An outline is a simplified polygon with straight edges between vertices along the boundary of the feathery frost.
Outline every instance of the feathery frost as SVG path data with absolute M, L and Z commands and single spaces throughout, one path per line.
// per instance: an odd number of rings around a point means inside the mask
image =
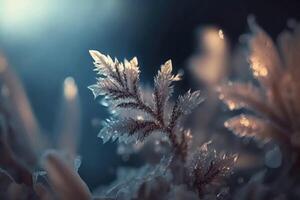
M 145 98 L 147 92 L 140 86 L 139 79 L 140 71 L 136 57 L 129 61 L 125 60 L 124 63 L 120 63 L 117 59 L 113 60 L 108 56 L 103 55 L 97 51 L 89 51 L 94 60 L 95 68 L 99 75 L 97 83 L 89 87 L 92 91 L 95 97 L 100 95 L 104 96 L 106 104 L 111 105 L 108 107 L 114 115 L 112 118 L 108 119 L 103 123 L 103 127 L 99 134 L 104 143 L 110 140 L 128 143 L 135 141 L 141 141 L 146 137 L 155 132 L 165 133 L 169 138 L 174 147 L 180 145 L 174 129 L 179 124 L 180 118 L 184 115 L 188 114 L 202 102 L 202 98 L 199 91 L 193 92 L 189 91 L 184 95 L 179 97 L 173 106 L 170 101 L 173 91 L 173 82 L 182 79 L 180 74 L 173 74 L 172 62 L 170 60 L 164 63 L 154 79 L 154 87 L 151 100 Z M 122 112 L 130 113 L 138 111 L 139 115 L 122 114 Z M 171 108 L 171 115 L 168 114 L 168 108 Z
M 210 146 L 212 141 L 205 143 L 195 152 L 191 156 L 187 163 L 188 169 L 189 185 L 197 190 L 199 196 L 204 196 L 211 193 L 216 186 L 221 185 L 222 181 L 221 180 L 225 177 L 232 173 L 232 168 L 237 159 L 237 155 L 227 154 L 229 155 L 223 154 L 219 154 Z

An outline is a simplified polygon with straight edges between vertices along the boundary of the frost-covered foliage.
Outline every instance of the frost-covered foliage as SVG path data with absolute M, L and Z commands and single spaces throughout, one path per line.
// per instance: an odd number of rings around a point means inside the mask
M 199 91 L 192 92 L 188 91 L 185 95 L 179 97 L 177 101 L 172 106 L 169 99 L 173 92 L 173 82 L 180 80 L 180 75 L 172 75 L 172 64 L 169 60 L 163 65 L 155 78 L 154 91 L 151 99 L 144 99 L 143 91 L 139 84 L 139 67 L 136 57 L 129 61 L 125 60 L 122 64 L 116 58 L 114 61 L 108 56 L 106 56 L 96 51 L 89 51 L 95 61 L 96 70 L 100 76 L 97 83 L 89 87 L 93 92 L 94 96 L 105 95 L 105 101 L 109 106 L 110 111 L 113 113 L 113 117 L 105 121 L 99 135 L 99 137 L 106 143 L 109 139 L 116 140 L 127 143 L 139 141 L 143 141 L 149 135 L 156 132 L 161 132 L 167 136 L 175 152 L 179 154 L 186 154 L 186 146 L 188 141 L 188 137 L 180 127 L 180 118 L 188 114 L 201 103 L 203 99 Z
M 91 194 L 85 183 L 82 181 L 77 172 L 80 165 L 80 157 L 77 156 L 77 145 L 80 114 L 78 101 L 77 86 L 72 78 L 66 78 L 63 87 L 63 96 L 61 110 L 61 115 L 59 115 L 59 123 L 56 131 L 55 138 L 47 138 L 42 132 L 38 124 L 22 86 L 19 80 L 2 55 L 0 55 L 0 66 L 1 70 L 0 75 L 1 92 L 0 97 L 0 195 L 0 199 L 15 200 L 31 200 L 40 199 L 44 200 L 65 199 L 69 200 L 74 199 L 91 199 Z M 56 148 L 56 150 L 48 151 L 49 148 Z
M 279 51 L 273 42 L 267 34 L 257 25 L 251 20 L 250 27 L 253 33 L 249 38 L 250 54 L 249 59 L 254 77 L 260 82 L 258 87 L 250 83 L 233 83 L 220 87 L 220 97 L 228 106 L 232 110 L 242 108 L 250 109 L 258 114 L 256 115 L 242 115 L 233 118 L 225 122 L 225 126 L 234 131 L 237 135 L 241 136 L 258 137 L 265 140 L 273 139 L 281 144 L 290 146 L 294 148 L 299 148 L 298 141 L 299 137 L 299 114 L 300 114 L 298 102 L 300 95 L 299 85 L 297 79 L 300 74 L 299 68 L 300 62 L 298 53 L 300 48 L 300 27 L 296 26 L 292 32 L 286 31 L 279 36 Z
M 259 84 L 235 82 L 219 87 L 220 97 L 228 106 L 230 110 L 244 108 L 253 112 L 250 114 L 243 114 L 234 117 L 225 122 L 225 126 L 232 131 L 238 136 L 255 138 L 259 141 L 267 142 L 271 141 L 280 146 L 274 158 L 278 158 L 283 154 L 283 162 L 279 163 L 280 171 L 277 179 L 269 190 L 278 195 L 282 190 L 285 196 L 278 199 L 285 199 L 300 198 L 295 193 L 294 187 L 299 185 L 299 176 L 294 174 L 299 171 L 300 164 L 299 127 L 300 105 L 299 107 L 300 87 L 298 79 L 300 75 L 300 59 L 299 55 L 300 49 L 300 28 L 299 24 L 294 25 L 291 31 L 284 31 L 278 38 L 278 48 L 274 43 L 270 37 L 250 18 L 249 23 L 252 34 L 247 36 L 249 48 L 249 60 L 253 76 Z M 270 193 L 266 196 L 261 199 L 274 198 Z M 279 183 L 290 186 L 279 188 Z
M 236 159 L 236 156 L 230 155 L 218 155 L 205 144 L 200 150 L 193 150 L 188 147 L 192 141 L 191 131 L 183 128 L 182 121 L 183 117 L 188 115 L 201 103 L 203 99 L 199 91 L 193 92 L 189 91 L 183 95 L 178 97 L 173 104 L 171 99 L 173 91 L 173 82 L 180 80 L 180 75 L 176 75 L 172 73 L 172 64 L 169 60 L 162 66 L 154 80 L 154 89 L 149 94 L 149 90 L 144 90 L 139 81 L 139 67 L 136 57 L 129 61 L 125 60 L 124 63 L 118 61 L 93 50 L 90 53 L 94 60 L 95 68 L 99 75 L 97 83 L 89 87 L 96 98 L 100 95 L 104 96 L 104 104 L 107 105 L 113 117 L 108 119 L 104 122 L 103 127 L 99 134 L 104 143 L 110 140 L 115 141 L 116 139 L 120 143 L 133 143 L 138 144 L 145 141 L 152 136 L 155 138 L 155 143 L 169 143 L 169 150 L 166 156 L 171 156 L 170 162 L 161 162 L 155 165 L 149 169 L 164 169 L 164 174 L 159 170 L 155 170 L 144 172 L 145 167 L 135 170 L 135 178 L 131 177 L 131 173 L 128 170 L 124 178 L 124 173 L 118 173 L 119 177 L 108 192 L 101 193 L 105 198 L 128 199 L 173 199 L 174 193 L 177 193 L 179 189 L 184 192 L 186 197 L 191 196 L 198 198 L 216 199 L 221 189 L 214 183 L 221 183 L 220 179 L 229 174 Z

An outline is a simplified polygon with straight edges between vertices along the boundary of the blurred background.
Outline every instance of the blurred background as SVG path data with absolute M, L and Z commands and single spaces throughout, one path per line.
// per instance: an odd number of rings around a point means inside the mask
M 91 48 L 120 59 L 138 57 L 142 72 L 141 79 L 146 83 L 151 83 L 153 77 L 160 65 L 168 59 L 172 59 L 174 67 L 178 69 L 186 69 L 188 60 L 198 47 L 197 29 L 209 25 L 217 26 L 225 34 L 229 44 L 229 48 L 233 48 L 238 44 L 240 35 L 247 32 L 247 18 L 251 13 L 255 16 L 258 23 L 274 38 L 285 28 L 289 19 L 300 20 L 300 0 L 263 1 L 255 0 L 248 1 L 236 0 L 219 1 L 215 0 L 165 0 L 161 1 L 147 0 L 34 0 L 0 0 L 0 50 L 5 56 L 22 81 L 34 111 L 41 126 L 51 135 L 61 100 L 62 85 L 66 77 L 72 76 L 77 82 L 82 111 L 82 133 L 79 145 L 79 152 L 82 157 L 82 164 L 79 173 L 92 189 L 102 183 L 106 183 L 113 179 L 115 168 L 122 162 L 115 152 L 115 145 L 111 143 L 103 145 L 101 140 L 97 136 L 100 128 L 98 123 L 108 115 L 105 108 L 95 101 L 92 94 L 86 87 L 95 82 L 95 77 L 92 60 L 88 53 Z M 177 85 L 182 89 L 196 88 L 195 84 L 186 75 L 184 80 Z

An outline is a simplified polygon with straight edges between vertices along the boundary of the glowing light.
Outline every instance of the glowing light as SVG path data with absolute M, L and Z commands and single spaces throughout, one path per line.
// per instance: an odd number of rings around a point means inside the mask
M 226 67 L 227 59 L 227 50 L 228 46 L 222 30 L 215 27 L 207 27 L 201 31 L 200 40 L 200 45 L 204 52 L 201 56 L 199 55 L 194 61 L 194 66 L 198 66 L 195 71 L 201 80 L 210 86 L 214 86 L 218 84 L 224 76 L 227 70 L 227 65 Z
M 253 71 L 253 75 L 257 77 L 265 77 L 268 75 L 268 71 L 267 68 L 260 63 L 259 60 L 254 57 L 252 57 L 251 60 L 251 67 Z
M 226 121 L 225 123 L 224 121 L 224 126 L 227 128 L 229 128 L 230 125 L 228 121 Z
M 224 34 L 222 30 L 220 29 L 218 32 L 219 38 L 223 40 L 224 38 Z
M 227 104 L 229 109 L 232 110 L 236 109 L 237 106 L 236 103 L 235 103 L 232 101 L 228 101 L 226 102 Z
M 240 124 L 246 127 L 249 127 L 250 125 L 250 121 L 244 116 L 242 116 L 240 120 Z
M 189 129 L 185 132 L 186 138 L 190 139 L 194 138 L 193 137 L 191 133 L 191 130 Z
M 29 25 L 35 24 L 37 22 L 42 20 L 48 12 L 49 10 L 49 5 L 50 1 L 46 1 L 30 0 L 32 1 L 24 0 L 4 0 L 2 7 L 3 11 L 2 15 L 2 19 L 5 26 L 12 28 L 15 30 L 19 28 L 23 28 Z
M 225 51 L 227 46 L 223 31 L 220 29 L 215 28 L 217 27 L 210 27 L 203 30 L 202 35 L 202 41 L 203 45 L 207 48 L 208 51 L 213 52 L 217 54 L 222 53 Z
M 74 80 L 72 77 L 67 77 L 64 82 L 64 96 L 65 96 L 67 100 L 72 100 L 77 96 L 78 90 Z
M 141 120 L 140 121 L 144 120 L 144 117 L 140 115 L 138 115 L 137 118 L 137 120 Z

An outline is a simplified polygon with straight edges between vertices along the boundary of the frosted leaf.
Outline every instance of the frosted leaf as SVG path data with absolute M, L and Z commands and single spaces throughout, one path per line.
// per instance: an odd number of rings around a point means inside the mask
M 179 106 L 181 110 L 184 114 L 189 114 L 194 109 L 201 103 L 204 101 L 203 97 L 200 95 L 200 91 L 199 90 L 191 93 L 190 89 L 189 91 L 184 94 L 184 95 L 179 97 Z
M 232 131 L 238 136 L 241 137 L 253 137 L 261 139 L 267 141 L 271 138 L 272 130 L 271 126 L 266 122 L 262 119 L 253 116 L 247 115 L 242 115 L 244 114 L 231 118 L 224 123 L 225 127 Z
M 129 61 L 125 59 L 121 64 L 116 58 L 114 61 L 109 57 L 95 51 L 90 52 L 95 62 L 96 69 L 99 75 L 97 84 L 90 87 L 96 96 L 101 95 L 106 96 L 103 100 L 105 106 L 107 106 L 113 115 L 114 119 L 108 119 L 103 123 L 103 127 L 98 136 L 102 139 L 104 143 L 110 140 L 122 142 L 129 144 L 135 141 L 139 142 L 150 135 L 156 132 L 163 133 L 167 136 L 169 141 L 177 154 L 181 153 L 184 158 L 188 145 L 183 135 L 182 140 L 177 139 L 177 135 L 182 134 L 184 130 L 178 130 L 176 134 L 175 131 L 179 124 L 179 118 L 184 114 L 188 114 L 203 101 L 199 91 L 191 92 L 187 92 L 184 96 L 180 96 L 174 105 L 168 101 L 172 93 L 173 89 L 172 82 L 180 80 L 180 75 L 172 75 L 172 64 L 170 60 L 163 65 L 155 78 L 154 91 L 145 90 L 139 83 L 139 67 L 136 57 Z
M 127 98 L 129 94 L 135 92 L 137 82 L 139 78 L 139 71 L 138 62 L 136 57 L 129 61 L 125 59 L 124 63 L 120 63 L 116 58 L 114 61 L 108 56 L 106 56 L 97 51 L 92 50 L 90 53 L 93 58 L 95 62 L 94 63 L 97 71 L 100 76 L 96 85 L 90 86 L 90 88 L 94 93 L 95 96 L 102 95 L 106 94 L 115 97 L 124 97 L 124 94 Z
M 253 18 L 249 18 L 249 26 L 253 34 L 249 41 L 250 49 L 250 54 L 249 59 L 254 76 L 262 83 L 265 88 L 269 88 L 274 82 L 278 81 L 282 73 L 282 67 L 281 69 L 282 64 L 277 50 L 272 40 L 255 22 Z
M 113 60 L 109 57 L 111 56 L 105 56 L 105 55 L 100 53 L 100 52 L 93 50 L 88 51 L 94 60 L 95 70 L 99 72 L 98 73 L 104 76 L 109 76 L 112 71 L 114 71 L 113 66 L 115 64 Z
M 101 129 L 98 135 L 98 137 L 102 139 L 103 143 L 105 143 L 109 141 L 111 139 L 113 141 L 117 140 L 117 138 L 119 142 L 129 143 L 133 141 L 131 140 L 134 140 L 134 138 L 126 133 L 119 131 L 115 130 L 112 126 L 111 128 L 112 125 L 108 125 L 106 122 L 107 125 Z
M 240 83 L 230 83 L 227 85 L 225 85 L 218 87 L 219 97 L 223 102 L 227 104 L 228 108 L 231 110 L 239 109 L 244 107 L 259 111 L 263 107 L 265 106 L 263 97 L 261 92 L 259 88 L 256 87 L 249 83 L 248 84 Z
M 177 81 L 181 80 L 181 78 L 179 74 L 175 75 L 172 74 L 172 64 L 171 60 L 169 60 L 163 65 L 162 65 L 160 70 L 155 78 L 154 83 L 155 83 L 154 96 L 156 104 L 156 110 L 158 114 L 163 114 L 164 108 L 166 103 L 172 94 L 173 92 L 173 86 L 171 85 L 173 81 Z
M 268 151 L 265 155 L 265 165 L 271 168 L 277 168 L 281 166 L 282 162 L 282 154 L 280 148 L 277 146 L 274 147 L 274 148 Z
M 115 141 L 117 138 L 119 143 L 123 142 L 127 144 L 133 142 L 133 141 L 142 140 L 149 134 L 159 129 L 158 128 L 157 126 L 154 122 L 150 121 L 142 120 L 135 120 L 131 118 L 120 119 L 116 119 L 112 118 L 111 119 L 107 119 L 104 123 L 103 121 L 103 127 L 98 135 L 103 141 L 103 143 L 105 143 L 111 139 L 111 140 Z
M 238 84 L 220 87 L 220 98 L 228 105 L 230 109 L 234 109 L 244 107 L 251 109 L 264 118 L 264 120 L 257 118 L 249 117 L 249 120 L 244 117 L 236 117 L 227 121 L 225 125 L 239 136 L 254 137 L 266 141 L 273 139 L 280 143 L 284 140 L 290 140 L 292 146 L 297 146 L 292 137 L 297 136 L 294 134 L 299 132 L 299 125 L 300 108 L 299 104 L 300 94 L 300 86 L 298 82 L 300 71 L 299 65 L 300 61 L 299 51 L 300 49 L 300 24 L 294 26 L 292 31 L 285 31 L 278 37 L 279 45 L 279 53 L 270 37 L 256 24 L 252 18 L 249 18 L 249 25 L 253 34 L 248 37 L 248 43 L 250 48 L 249 57 L 253 74 L 258 80 L 260 84 L 260 88 L 246 87 L 247 85 L 242 86 Z M 263 96 L 260 92 L 264 92 Z
M 196 151 L 193 154 L 190 158 L 187 165 L 190 166 L 191 171 L 195 170 L 196 168 L 204 171 L 201 172 L 205 173 L 209 168 L 212 162 L 220 169 L 219 174 L 221 176 L 226 176 L 233 166 L 233 165 L 237 160 L 238 156 L 235 154 L 218 154 L 215 149 L 211 146 L 211 141 L 205 143 Z

